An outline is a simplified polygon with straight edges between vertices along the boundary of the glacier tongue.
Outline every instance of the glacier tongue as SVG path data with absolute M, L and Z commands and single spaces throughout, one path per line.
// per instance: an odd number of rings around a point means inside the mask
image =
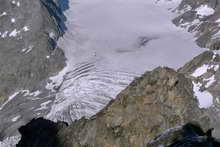
M 151 0 L 71 0 L 66 15 L 68 19 L 67 24 L 68 32 L 60 39 L 58 43 L 64 51 L 67 58 L 67 67 L 56 76 L 50 78 L 59 89 L 54 103 L 50 112 L 46 117 L 53 120 L 65 120 L 69 123 L 84 116 L 88 117 L 94 114 L 100 110 L 123 89 L 133 80 L 133 78 L 142 74 L 147 70 L 150 70 L 158 66 L 167 66 L 177 68 L 181 66 L 202 51 L 195 43 L 192 35 L 174 26 L 171 21 L 176 14 L 170 12 L 176 8 L 180 1 L 160 0 L 161 1 Z

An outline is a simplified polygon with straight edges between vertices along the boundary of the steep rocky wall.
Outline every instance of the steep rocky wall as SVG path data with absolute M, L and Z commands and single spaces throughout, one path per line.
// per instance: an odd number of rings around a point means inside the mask
M 59 30 L 56 19 L 49 13 L 48 8 L 44 6 L 40 0 L 2 0 L 0 7 L 0 84 L 0 104 L 4 101 L 17 90 L 27 89 L 31 91 L 37 89 L 41 83 L 51 75 L 55 74 L 63 68 L 65 64 L 65 58 L 63 53 L 60 49 L 55 46 L 55 42 L 59 36 Z

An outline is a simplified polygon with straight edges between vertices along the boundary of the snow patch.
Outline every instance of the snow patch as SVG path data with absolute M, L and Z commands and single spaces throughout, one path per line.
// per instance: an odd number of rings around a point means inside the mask
M 220 18 L 216 20 L 216 23 L 220 23 Z
M 38 91 L 31 92 L 28 90 L 23 90 L 21 91 L 23 94 L 23 96 L 31 96 L 35 97 L 41 94 L 41 91 L 37 90 Z
M 16 3 L 17 7 L 20 7 L 20 2 L 18 2 Z
M 49 101 L 45 102 L 40 105 L 40 106 L 42 106 L 34 111 L 38 111 L 48 109 L 47 105 L 51 103 L 52 101 L 50 99 Z
M 4 107 L 6 105 L 17 96 L 20 92 L 16 92 L 10 96 L 4 104 L 3 102 L 3 104 L 0 108 L 1 111 Z
M 213 102 L 213 97 L 209 92 L 205 91 L 201 92 L 203 91 L 200 91 L 200 87 L 203 85 L 201 83 L 197 83 L 193 82 L 193 88 L 194 94 L 197 98 L 197 99 L 199 102 L 199 107 L 202 108 L 210 108 L 208 107 L 212 106 Z
M 22 117 L 19 115 L 17 116 L 13 118 L 12 117 L 12 122 L 15 122 L 20 118 Z
M 207 82 L 205 86 L 205 88 L 207 88 L 211 86 L 216 80 L 215 81 L 215 76 L 214 75 L 209 78 L 205 80 Z
M 55 33 L 54 32 L 50 32 L 49 35 L 50 38 L 55 39 Z
M 16 4 L 16 1 L 14 0 L 10 3 L 15 4 Z
M 6 11 L 5 13 L 4 11 L 1 15 L 0 13 L 0 17 L 7 15 Z
M 195 70 L 191 75 L 194 77 L 198 77 L 202 75 L 207 72 L 207 70 L 209 67 L 209 65 L 205 64 Z
M 33 45 L 29 45 L 29 47 L 27 48 L 22 49 L 21 52 L 25 54 L 27 54 L 32 51 L 32 50 L 34 46 Z
M 207 5 L 202 5 L 195 10 L 196 12 L 197 10 L 197 14 L 203 17 L 204 16 L 209 16 L 213 14 L 214 14 L 215 10 Z
M 219 69 L 219 65 L 215 65 L 214 67 L 214 71 L 217 71 Z
M 18 29 L 14 29 L 9 35 L 9 37 L 15 37 L 21 32 L 16 30 Z
M 6 38 L 8 34 L 8 31 L 5 31 L 5 32 L 1 34 L 2 39 L 3 38 Z
M 24 26 L 23 29 L 25 32 L 29 31 L 30 30 L 29 26 Z
M 13 23 L 15 23 L 16 19 L 15 21 L 15 18 L 12 18 L 11 21 Z

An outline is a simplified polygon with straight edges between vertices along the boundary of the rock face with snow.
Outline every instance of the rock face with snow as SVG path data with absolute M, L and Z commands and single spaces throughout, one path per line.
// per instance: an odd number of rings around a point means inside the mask
M 220 43 L 219 41 L 220 37 L 219 33 L 220 27 L 219 22 L 220 24 L 220 4 L 219 6 L 220 1 L 218 0 L 183 0 L 177 9 L 178 13 L 179 11 L 179 16 L 173 20 L 174 24 L 181 27 L 186 28 L 189 32 L 193 33 L 196 38 L 197 43 L 200 47 L 214 49 L 212 50 L 220 49 Z
M 0 7 L 0 84 L 0 139 L 1 141 L 7 137 L 17 135 L 17 130 L 20 126 L 25 124 L 33 118 L 38 117 L 42 111 L 46 109 L 48 104 L 51 103 L 54 96 L 45 88 L 48 78 L 61 70 L 65 65 L 65 59 L 63 51 L 57 47 L 56 43 L 59 37 L 62 36 L 66 29 L 64 22 L 66 19 L 61 8 L 61 4 L 59 4 L 57 0 L 56 3 L 52 0 L 2 0 Z M 14 99 L 16 100 L 9 105 L 7 104 Z M 47 100 L 43 99 L 47 96 Z
M 220 118 L 219 120 L 220 104 L 220 98 L 219 100 L 220 94 L 220 87 L 219 83 L 220 75 L 220 71 L 219 67 L 220 63 L 220 57 L 218 53 L 210 51 L 207 51 L 203 53 L 196 57 L 181 68 L 178 71 L 181 73 L 183 73 L 192 79 L 194 87 L 195 97 L 196 95 L 199 101 L 199 105 L 201 108 L 205 108 L 209 111 L 209 115 L 213 117 L 210 117 L 213 119 L 212 122 L 218 128 L 219 128 Z M 215 135 L 220 135 L 219 133 Z
M 187 122 L 196 120 L 200 122 L 202 126 L 206 128 L 209 127 L 209 119 L 205 112 L 198 108 L 198 103 L 193 94 L 191 80 L 186 78 L 183 74 L 180 74 L 169 68 L 157 68 L 151 72 L 147 72 L 141 77 L 132 82 L 129 86 L 118 95 L 116 99 L 110 102 L 107 107 L 96 115 L 89 119 L 83 118 L 75 122 L 68 127 L 62 130 L 58 133 L 59 147 L 80 147 L 84 146 L 95 147 L 107 147 L 111 146 L 118 147 L 145 147 L 147 143 L 167 129 L 180 126 Z
M 63 52 L 58 48 L 56 48 L 56 41 L 61 34 L 60 28 L 57 24 L 61 23 L 56 21 L 58 18 L 55 14 L 57 8 L 52 7 L 53 4 L 48 0 L 6 0 L 2 0 L 0 7 L 0 68 L 0 83 L 1 81 L 0 90 L 0 104 L 16 91 L 26 89 L 33 91 L 37 90 L 46 78 L 57 72 L 63 68 L 65 64 L 65 58 Z M 48 3 L 47 7 L 44 3 Z

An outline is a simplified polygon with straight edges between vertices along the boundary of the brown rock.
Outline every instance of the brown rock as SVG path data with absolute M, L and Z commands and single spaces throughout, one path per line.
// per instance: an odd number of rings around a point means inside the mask
M 180 74 L 169 68 L 157 68 L 151 72 L 147 72 L 141 77 L 137 79 L 133 82 L 117 96 L 116 100 L 110 102 L 106 108 L 96 115 L 88 120 L 83 118 L 75 122 L 70 126 L 62 130 L 58 133 L 59 147 L 145 147 L 147 143 L 166 130 L 175 127 L 185 124 L 187 122 L 196 120 L 200 122 L 202 126 L 206 128 L 209 127 L 209 120 L 202 110 L 199 109 L 197 100 L 193 97 L 192 85 L 191 80 L 187 79 L 183 74 Z

